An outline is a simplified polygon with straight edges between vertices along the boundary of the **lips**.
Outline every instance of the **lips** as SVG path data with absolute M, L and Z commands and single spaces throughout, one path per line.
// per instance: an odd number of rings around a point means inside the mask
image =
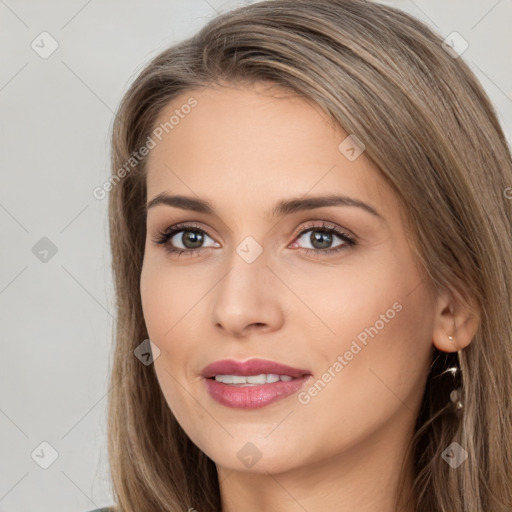
M 307 382 L 313 378 L 309 370 L 296 368 L 269 360 L 259 359 L 252 359 L 247 361 L 225 360 L 215 362 L 205 367 L 201 373 L 205 387 L 211 398 L 223 406 L 241 410 L 258 409 L 282 400 L 298 392 Z M 242 384 L 220 382 L 214 377 L 218 375 L 231 376 L 261 376 L 262 373 L 272 377 L 272 381 L 261 384 L 248 383 Z M 286 375 L 292 378 L 288 380 L 279 379 L 275 381 L 276 377 Z
M 230 359 L 217 361 L 208 365 L 202 370 L 201 375 L 205 378 L 212 378 L 219 374 L 226 375 L 235 375 L 244 376 L 264 374 L 269 374 L 288 375 L 294 378 L 299 378 L 306 375 L 311 375 L 310 371 L 305 369 L 301 369 L 282 364 L 269 360 L 254 358 L 243 362 Z

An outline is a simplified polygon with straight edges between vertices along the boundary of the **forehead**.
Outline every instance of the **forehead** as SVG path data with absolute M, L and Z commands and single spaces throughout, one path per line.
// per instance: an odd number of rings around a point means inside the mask
M 373 203 L 377 210 L 391 192 L 375 167 L 363 152 L 354 160 L 354 151 L 347 153 L 351 146 L 358 153 L 357 141 L 341 128 L 332 124 L 320 107 L 286 91 L 272 89 L 263 83 L 244 86 L 211 86 L 202 90 L 185 92 L 168 104 L 159 115 L 155 127 L 160 129 L 160 140 L 153 136 L 156 145 L 147 157 L 147 178 L 148 200 L 163 191 L 200 196 L 219 206 L 227 201 L 241 208 L 253 207 L 267 207 L 285 196 L 301 196 L 308 194 L 342 193 Z

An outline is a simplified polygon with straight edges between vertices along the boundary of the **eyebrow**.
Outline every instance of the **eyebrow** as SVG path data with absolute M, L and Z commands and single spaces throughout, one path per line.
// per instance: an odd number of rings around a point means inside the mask
M 374 208 L 370 205 L 357 199 L 342 195 L 327 195 L 305 198 L 297 198 L 279 201 L 271 211 L 272 217 L 280 217 L 301 211 L 333 206 L 350 206 L 360 208 L 384 221 L 386 219 Z M 146 208 L 146 212 L 159 205 L 164 205 L 205 214 L 215 215 L 215 208 L 211 203 L 205 200 L 181 195 L 169 195 L 165 193 L 160 193 L 147 203 Z

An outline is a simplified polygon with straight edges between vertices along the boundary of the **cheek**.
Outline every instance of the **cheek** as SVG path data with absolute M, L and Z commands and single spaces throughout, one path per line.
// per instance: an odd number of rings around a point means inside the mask
M 204 348 L 200 341 L 206 339 L 203 332 L 207 321 L 205 308 L 206 300 L 205 296 L 212 287 L 213 277 L 192 267 L 174 268 L 160 255 L 149 255 L 142 268 L 140 286 L 143 315 L 149 338 L 160 348 L 160 356 L 155 361 L 155 370 L 167 397 L 178 392 L 181 385 L 188 387 L 189 379 L 196 377 L 190 374 L 190 364 Z
M 144 262 L 141 274 L 140 283 L 141 299 L 144 319 L 150 338 L 156 342 L 160 341 L 159 348 L 165 351 L 165 347 L 179 328 L 180 323 L 187 320 L 188 315 L 194 315 L 192 309 L 200 300 L 208 288 L 201 277 L 195 272 L 172 269 L 168 262 L 160 255 L 150 255 Z M 195 277 L 190 279 L 192 273 Z
M 170 314 L 174 309 L 176 298 L 167 285 L 165 277 L 156 269 L 144 263 L 141 275 L 140 287 L 141 293 L 141 299 L 143 314 L 146 326 L 150 339 L 156 343 L 162 351 L 163 347 L 161 343 L 165 334 L 172 326 L 172 319 Z
M 421 286 L 410 292 L 414 287 L 402 272 L 402 280 L 395 280 L 394 274 L 380 275 L 380 281 L 365 280 L 367 288 L 353 287 L 354 293 L 348 293 L 358 280 L 351 281 L 348 277 L 343 287 L 329 297 L 338 307 L 330 307 L 327 300 L 324 321 L 336 332 L 335 336 L 324 337 L 316 347 L 319 373 L 316 378 L 314 389 L 308 390 L 310 403 L 305 406 L 320 411 L 328 411 L 333 425 L 344 425 L 342 436 L 346 440 L 358 438 L 363 432 L 369 434 L 398 413 L 413 418 L 420 402 L 429 365 L 432 347 L 433 310 L 430 306 L 429 297 Z
M 154 360 L 155 373 L 166 402 L 176 418 L 182 425 L 190 417 L 196 417 L 201 411 L 190 410 L 190 405 L 186 399 L 189 393 L 183 391 L 190 386 L 186 376 L 187 363 L 193 356 L 196 350 L 187 335 L 187 324 L 193 317 L 193 305 L 199 301 L 197 296 L 200 291 L 197 287 L 191 286 L 190 279 L 185 279 L 181 272 L 171 272 L 169 266 L 150 258 L 144 262 L 141 276 L 140 285 L 143 314 L 149 338 L 157 345 L 160 351 L 160 356 Z
M 173 273 L 164 265 L 145 262 L 142 270 L 140 283 L 142 307 L 144 319 L 149 338 L 160 349 L 160 355 L 154 361 L 155 372 L 163 393 L 170 408 L 175 412 L 180 402 L 180 384 L 187 385 L 184 372 L 187 367 L 187 362 L 193 355 L 193 346 L 187 338 L 187 323 L 193 315 L 192 304 L 197 301 L 186 280 L 180 280 L 179 274 Z
M 280 273 L 286 277 L 285 281 L 292 284 L 294 296 L 281 303 L 290 304 L 288 312 L 292 322 L 316 324 L 317 334 L 325 340 L 331 338 L 336 345 L 339 341 L 354 337 L 377 322 L 381 325 L 380 316 L 387 315 L 384 320 L 393 319 L 399 306 L 392 307 L 396 303 L 402 303 L 407 294 L 420 279 L 414 271 L 387 251 L 374 251 L 370 254 L 354 253 L 335 265 L 314 267 L 310 262 L 299 261 L 282 268 Z

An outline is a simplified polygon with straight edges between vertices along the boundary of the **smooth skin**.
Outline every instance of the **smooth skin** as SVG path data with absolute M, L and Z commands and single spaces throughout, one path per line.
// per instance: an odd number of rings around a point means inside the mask
M 436 297 L 431 284 L 409 244 L 396 195 L 364 153 L 352 161 L 337 147 L 349 134 L 331 124 L 317 105 L 261 82 L 253 85 L 218 84 L 180 95 L 163 110 L 157 123 L 164 122 L 192 96 L 198 103 L 150 152 L 147 163 L 147 203 L 161 193 L 205 199 L 215 207 L 214 215 L 162 204 L 149 208 L 141 288 L 143 311 L 150 339 L 161 351 L 154 364 L 156 375 L 168 405 L 191 440 L 215 462 L 218 468 L 223 512 L 316 512 L 334 510 L 341 512 L 394 512 L 394 493 L 406 441 L 411 437 L 430 365 L 432 347 L 451 353 L 468 345 L 477 330 L 476 316 L 446 293 Z M 307 404 L 299 402 L 297 393 L 260 409 L 232 409 L 211 399 L 200 373 L 208 363 L 228 358 L 244 361 L 255 356 L 310 370 L 316 383 L 348 349 L 361 332 L 373 325 L 397 302 L 402 307 Z M 358 206 L 336 205 L 271 217 L 272 208 L 281 200 L 330 195 L 344 195 L 372 206 L 381 218 Z M 187 221 L 205 231 L 197 243 L 188 229 L 173 236 L 167 245 L 191 252 L 202 246 L 202 253 L 174 255 L 153 241 L 168 227 Z M 322 242 L 323 222 L 354 235 L 357 243 L 333 254 L 322 253 L 322 248 L 337 248 L 345 242 L 336 233 Z M 262 253 L 250 264 L 235 250 L 249 236 L 262 248 Z M 244 446 L 262 457 L 249 468 L 237 454 Z M 311 242 L 314 234 L 322 241 Z

